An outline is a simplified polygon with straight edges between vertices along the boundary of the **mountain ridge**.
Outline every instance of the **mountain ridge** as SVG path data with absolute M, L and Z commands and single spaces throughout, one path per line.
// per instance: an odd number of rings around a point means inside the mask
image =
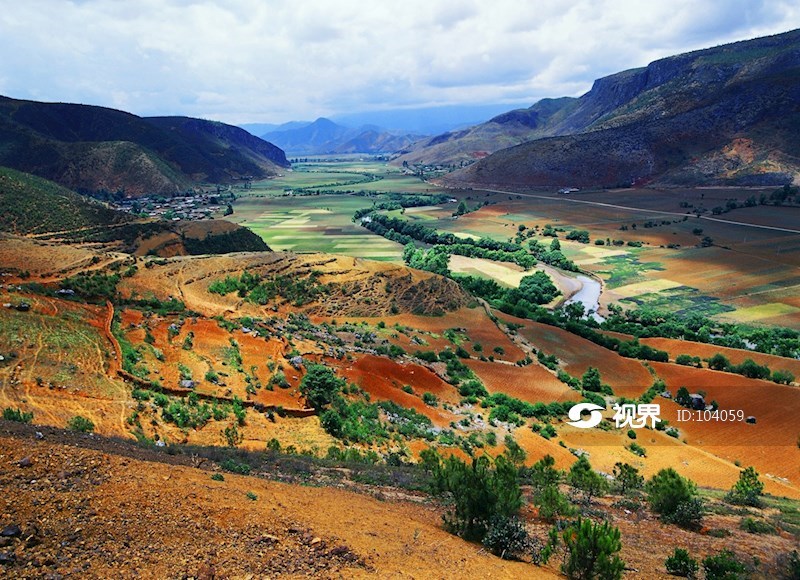
M 494 184 L 543 185 L 615 186 L 641 182 L 716 184 L 766 184 L 791 182 L 800 172 L 800 164 L 796 161 L 800 148 L 794 129 L 800 109 L 800 30 L 773 36 L 719 46 L 657 60 L 646 67 L 628 70 L 595 80 L 592 89 L 577 100 L 568 98 L 538 102 L 529 108 L 509 112 L 458 135 L 434 138 L 400 157 L 396 162 L 458 164 L 495 154 L 499 157 L 480 161 L 482 168 L 466 168 L 445 178 L 451 186 L 475 180 L 480 183 L 490 175 Z M 651 159 L 622 170 L 625 162 L 607 154 L 611 151 Z M 598 180 L 588 170 L 599 162 L 607 165 L 606 177 Z M 747 155 L 729 154 L 744 142 L 751 151 Z M 628 152 L 613 140 L 641 144 Z M 570 149 L 569 155 L 555 152 L 560 145 Z M 523 147 L 512 152 L 503 150 L 514 146 Z M 527 177 L 521 166 L 530 167 Z M 672 135 L 683 135 L 680 143 Z
M 185 117 L 145 118 L 111 108 L 65 103 L 47 103 L 14 99 L 0 96 L 0 164 L 54 181 L 68 188 L 83 192 L 120 191 L 136 196 L 150 193 L 167 194 L 185 190 L 198 182 L 231 182 L 244 177 L 264 178 L 273 175 L 289 165 L 280 149 L 253 137 L 242 129 L 215 122 Z

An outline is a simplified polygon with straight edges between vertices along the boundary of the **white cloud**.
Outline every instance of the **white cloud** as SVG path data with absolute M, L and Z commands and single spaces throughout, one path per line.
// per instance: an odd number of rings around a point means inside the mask
M 0 0 L 0 93 L 13 97 L 80 102 L 117 107 L 142 115 L 183 114 L 235 122 L 276 121 L 413 105 L 504 102 L 528 104 L 544 96 L 577 95 L 587 90 L 595 78 L 675 53 L 800 27 L 800 8 L 784 0 L 668 0 L 645 2 L 629 0 L 540 0 L 532 4 L 511 0 L 464 0 L 456 4 L 445 0 L 409 0 L 402 4 L 372 1 L 202 0 L 77 1 L 51 0 Z

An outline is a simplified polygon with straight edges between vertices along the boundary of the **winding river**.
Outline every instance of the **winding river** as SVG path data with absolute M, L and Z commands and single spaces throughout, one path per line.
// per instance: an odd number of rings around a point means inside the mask
M 600 316 L 597 312 L 599 308 L 599 300 L 602 288 L 601 283 L 591 278 L 584 275 L 578 275 L 577 279 L 581 284 L 581 288 L 565 302 L 565 304 L 576 303 L 581 303 L 588 315 L 599 323 L 605 321 L 604 317 Z

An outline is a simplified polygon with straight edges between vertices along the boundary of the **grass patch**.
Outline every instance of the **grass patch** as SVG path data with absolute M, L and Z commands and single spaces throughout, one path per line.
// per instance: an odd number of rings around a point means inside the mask
M 733 311 L 734 308 L 720 302 L 718 298 L 702 294 L 697 289 L 683 286 L 657 292 L 642 294 L 638 296 L 620 299 L 620 303 L 629 307 L 634 305 L 640 308 L 670 312 L 680 315 L 697 314 L 708 317 Z
M 599 271 L 604 277 L 609 288 L 615 288 L 623 286 L 646 281 L 645 273 L 653 271 L 665 271 L 664 266 L 658 262 L 640 262 L 638 255 L 632 251 L 622 255 L 618 255 L 606 257 L 602 262 L 603 269 Z

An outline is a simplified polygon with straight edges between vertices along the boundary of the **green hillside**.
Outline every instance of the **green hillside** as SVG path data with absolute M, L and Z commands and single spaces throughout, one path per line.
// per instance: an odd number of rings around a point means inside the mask
M 127 214 L 110 209 L 100 203 L 75 193 L 53 182 L 28 174 L 4 167 L 0 167 L 0 230 L 17 234 L 34 234 L 63 231 L 125 223 L 131 221 L 132 217 Z
M 144 118 L 121 111 L 96 106 L 28 101 L 0 97 L 0 165 L 10 167 L 46 178 L 79 192 L 122 191 L 129 195 L 166 194 L 184 191 L 196 183 L 230 183 L 243 178 L 263 178 L 274 175 L 289 165 L 283 151 L 237 127 L 209 121 L 180 117 Z

